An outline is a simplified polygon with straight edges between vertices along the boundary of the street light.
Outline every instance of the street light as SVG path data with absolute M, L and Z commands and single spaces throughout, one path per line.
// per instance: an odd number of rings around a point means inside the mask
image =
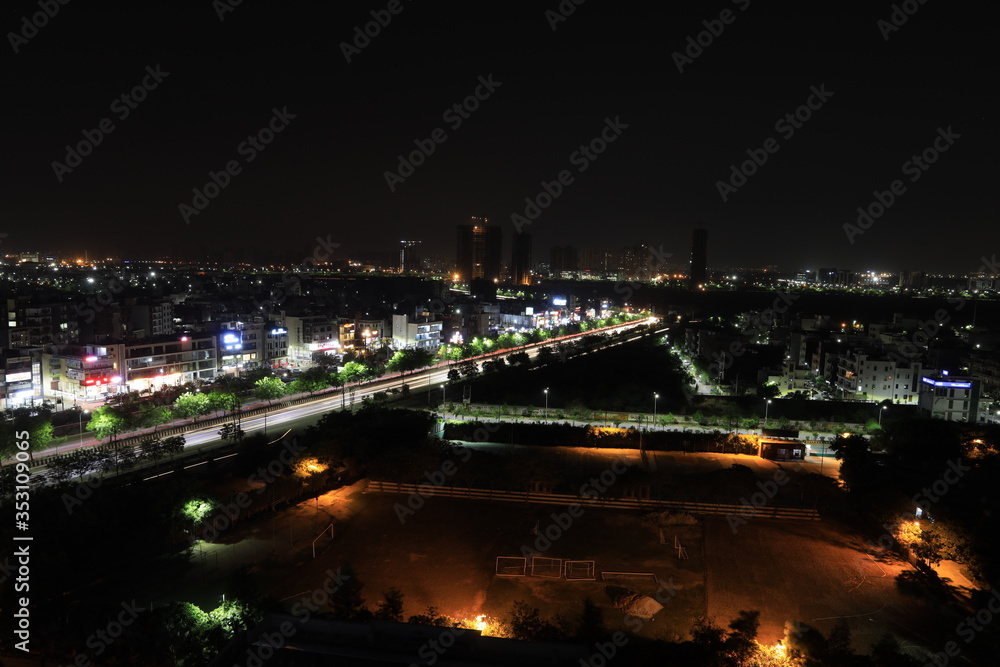
M 884 404 L 879 412 L 879 417 L 878 424 L 881 429 L 883 411 L 884 412 L 887 408 Z
M 768 416 L 769 406 L 772 402 L 769 398 L 766 402 L 765 409 L 765 427 L 767 426 Z
M 88 414 L 90 412 L 84 409 L 80 411 L 79 416 L 79 425 L 80 443 L 82 446 L 83 440 L 83 435 L 82 418 L 84 414 Z
M 543 392 L 545 396 L 545 413 L 546 419 L 548 416 L 548 388 L 544 388 Z
M 655 422 L 657 415 L 657 405 L 658 393 L 654 392 L 653 397 L 654 395 L 654 422 Z

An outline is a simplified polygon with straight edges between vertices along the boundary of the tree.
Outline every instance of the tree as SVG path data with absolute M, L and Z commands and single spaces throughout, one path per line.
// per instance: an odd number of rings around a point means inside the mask
M 232 391 L 214 390 L 208 394 L 208 399 L 209 405 L 213 411 L 234 412 L 242 405 L 242 398 Z
M 338 571 L 342 574 L 343 582 L 330 594 L 330 604 L 333 609 L 334 618 L 345 620 L 363 620 L 371 614 L 364 605 L 364 600 L 361 593 L 363 586 L 357 577 L 355 572 L 349 563 L 345 563 Z
M 117 406 L 102 406 L 93 412 L 90 419 L 87 424 L 86 429 L 94 433 L 99 440 L 107 438 L 113 439 L 120 433 L 126 429 L 128 418 L 123 409 Z
M 859 435 L 850 434 L 846 436 L 840 434 L 831 444 L 829 448 L 835 452 L 835 457 L 842 462 L 840 471 L 840 475 L 850 491 L 863 493 L 873 488 L 876 483 L 877 476 L 875 460 L 869 447 L 868 439 Z
M 386 371 L 393 373 L 404 373 L 416 370 L 431 365 L 434 361 L 434 354 L 428 351 L 417 349 L 405 349 L 396 352 L 386 365 Z
M 477 363 L 473 359 L 468 359 L 458 363 L 458 370 L 465 378 L 471 378 L 477 375 L 479 371 Z
M 274 400 L 279 399 L 285 395 L 286 389 L 285 384 L 278 378 L 272 377 L 257 379 L 253 391 L 256 398 L 268 401 L 268 405 Z
M 539 609 L 531 607 L 523 601 L 517 600 L 508 615 L 507 622 L 511 630 L 512 638 L 524 641 L 550 641 L 556 639 L 557 632 L 554 626 L 546 620 L 541 618 Z
M 164 452 L 161 439 L 154 436 L 147 436 L 140 441 L 139 446 L 139 455 L 141 459 L 153 461 L 158 466 L 158 461 L 164 456 Z
M 758 646 L 756 639 L 760 623 L 759 619 L 760 611 L 739 611 L 737 618 L 730 622 L 729 627 L 730 631 L 724 643 L 726 652 L 734 663 L 738 665 L 748 664 L 758 651 Z
M 161 445 L 163 453 L 172 457 L 173 455 L 181 453 L 186 444 L 186 439 L 181 435 L 177 435 L 166 438 L 162 440 Z
M 403 594 L 395 588 L 391 588 L 383 593 L 383 600 L 378 603 L 374 616 L 376 619 L 399 622 L 403 622 Z
M 154 430 L 159 426 L 167 423 L 172 420 L 173 414 L 170 408 L 150 403 L 143 403 L 140 408 L 136 417 L 135 423 L 140 428 L 147 428 L 152 427 Z
M 223 440 L 232 440 L 238 443 L 244 436 L 244 432 L 241 427 L 234 423 L 227 423 L 222 426 L 218 433 Z
M 339 375 L 342 382 L 345 385 L 360 381 L 367 379 L 369 372 L 366 366 L 357 362 L 349 362 L 344 365 Z
M 173 411 L 176 416 L 183 419 L 194 418 L 208 414 L 212 409 L 208 395 L 198 392 L 189 392 L 179 395 L 173 404 Z
M 772 399 L 777 398 L 780 393 L 780 389 L 776 384 L 770 383 L 766 383 L 759 386 L 757 392 L 758 397 L 762 399 Z
M 328 371 L 322 367 L 315 366 L 302 372 L 296 380 L 300 387 L 311 394 L 326 388 L 331 385 Z
M 527 366 L 530 362 L 530 358 L 527 352 L 522 351 L 511 354 L 507 358 L 507 363 L 512 366 L 515 365 L 520 365 Z

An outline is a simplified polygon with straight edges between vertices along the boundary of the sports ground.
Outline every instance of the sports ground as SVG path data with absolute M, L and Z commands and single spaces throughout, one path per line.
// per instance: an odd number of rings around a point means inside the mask
M 366 494 L 358 490 L 343 500 L 351 504 L 350 518 L 337 525 L 336 538 L 316 558 L 298 558 L 295 568 L 266 568 L 271 594 L 281 599 L 318 587 L 328 571 L 348 562 L 356 572 L 369 606 L 374 608 L 382 591 L 394 586 L 404 593 L 405 616 L 421 613 L 429 606 L 457 619 L 473 619 L 481 614 L 502 619 L 517 600 L 523 600 L 552 620 L 558 615 L 578 619 L 587 598 L 602 609 L 604 625 L 610 630 L 625 629 L 645 637 L 685 640 L 696 617 L 705 615 L 724 627 L 741 610 L 761 611 L 760 641 L 771 644 L 783 636 L 786 621 L 805 621 L 827 634 L 841 616 L 849 621 L 856 649 L 864 652 L 888 630 L 903 639 L 920 639 L 933 645 L 943 626 L 926 604 L 898 592 L 893 577 L 910 565 L 876 560 L 861 548 L 860 538 L 832 522 L 751 519 L 734 532 L 724 516 L 704 517 L 695 525 L 657 525 L 641 512 L 586 509 L 569 523 L 551 517 L 568 513 L 564 506 L 432 498 L 402 522 L 393 506 L 406 500 L 402 495 Z M 595 580 L 582 580 L 537 576 L 496 576 L 497 556 L 520 557 L 523 547 L 538 549 L 547 558 L 593 561 Z M 658 598 L 665 607 L 650 620 L 628 623 L 625 614 L 614 607 L 608 593 L 622 588 Z M 557 539 L 536 542 L 546 531 Z M 678 557 L 677 542 L 683 545 L 685 558 Z M 602 578 L 602 572 L 630 573 Z

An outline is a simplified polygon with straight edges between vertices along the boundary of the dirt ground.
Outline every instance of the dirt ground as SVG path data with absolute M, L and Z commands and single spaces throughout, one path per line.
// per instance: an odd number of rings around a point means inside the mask
M 361 483 L 308 501 L 232 530 L 215 544 L 204 546 L 203 567 L 193 573 L 190 601 L 198 590 L 211 600 L 219 597 L 211 582 L 240 564 L 250 565 L 263 591 L 288 603 L 321 587 L 330 572 L 349 562 L 363 586 L 362 595 L 373 608 L 384 590 L 394 586 L 404 594 L 404 615 L 423 613 L 428 606 L 457 619 L 472 619 L 481 614 L 503 619 L 517 600 L 523 600 L 549 618 L 578 618 L 588 598 L 602 610 L 604 625 L 610 630 L 625 629 L 653 639 L 686 640 L 695 617 L 706 615 L 724 628 L 742 609 L 761 611 L 760 641 L 772 643 L 783 636 L 786 621 L 800 620 L 827 634 L 841 616 L 849 621 L 856 650 L 864 652 L 888 630 L 907 642 L 939 646 L 950 628 L 932 604 L 898 592 L 894 577 L 910 567 L 906 562 L 876 560 L 861 548 L 862 539 L 834 522 L 751 519 L 734 533 L 725 517 L 703 517 L 697 525 L 664 525 L 661 544 L 660 527 L 641 513 L 591 508 L 559 527 L 552 515 L 566 514 L 566 506 L 430 498 L 401 521 L 397 509 L 406 504 L 406 495 L 365 494 Z M 521 556 L 523 547 L 533 548 L 549 558 L 595 561 L 596 580 L 570 580 L 530 576 L 502 577 L 494 575 L 497 556 Z M 651 619 L 629 623 L 608 597 L 612 586 L 659 598 L 665 607 Z M 316 541 L 317 557 L 313 559 L 310 543 L 331 520 L 335 525 L 334 539 L 325 536 Z M 612 576 L 602 581 L 602 572 L 651 573 L 655 576 Z M 675 537 L 685 547 L 687 559 L 678 558 Z M 537 538 L 550 534 L 550 544 Z

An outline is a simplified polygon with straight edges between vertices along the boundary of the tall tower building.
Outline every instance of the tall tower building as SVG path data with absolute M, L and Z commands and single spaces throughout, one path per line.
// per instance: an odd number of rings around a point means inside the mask
M 456 263 L 460 280 L 467 281 L 482 279 L 493 281 L 499 280 L 501 276 L 502 252 L 502 228 L 488 225 L 488 218 L 472 216 L 468 224 L 458 225 L 457 250 L 457 259 Z
M 526 232 L 522 232 L 514 231 L 512 238 L 511 261 L 511 274 L 513 285 L 531 285 L 532 240 L 531 235 Z
M 701 226 L 693 230 L 693 236 L 689 275 L 689 285 L 692 289 L 696 289 L 700 286 L 705 284 L 707 280 L 707 251 L 708 231 Z
M 399 269 L 401 273 L 412 273 L 419 272 L 421 268 L 419 253 L 421 241 L 402 240 L 399 253 Z

